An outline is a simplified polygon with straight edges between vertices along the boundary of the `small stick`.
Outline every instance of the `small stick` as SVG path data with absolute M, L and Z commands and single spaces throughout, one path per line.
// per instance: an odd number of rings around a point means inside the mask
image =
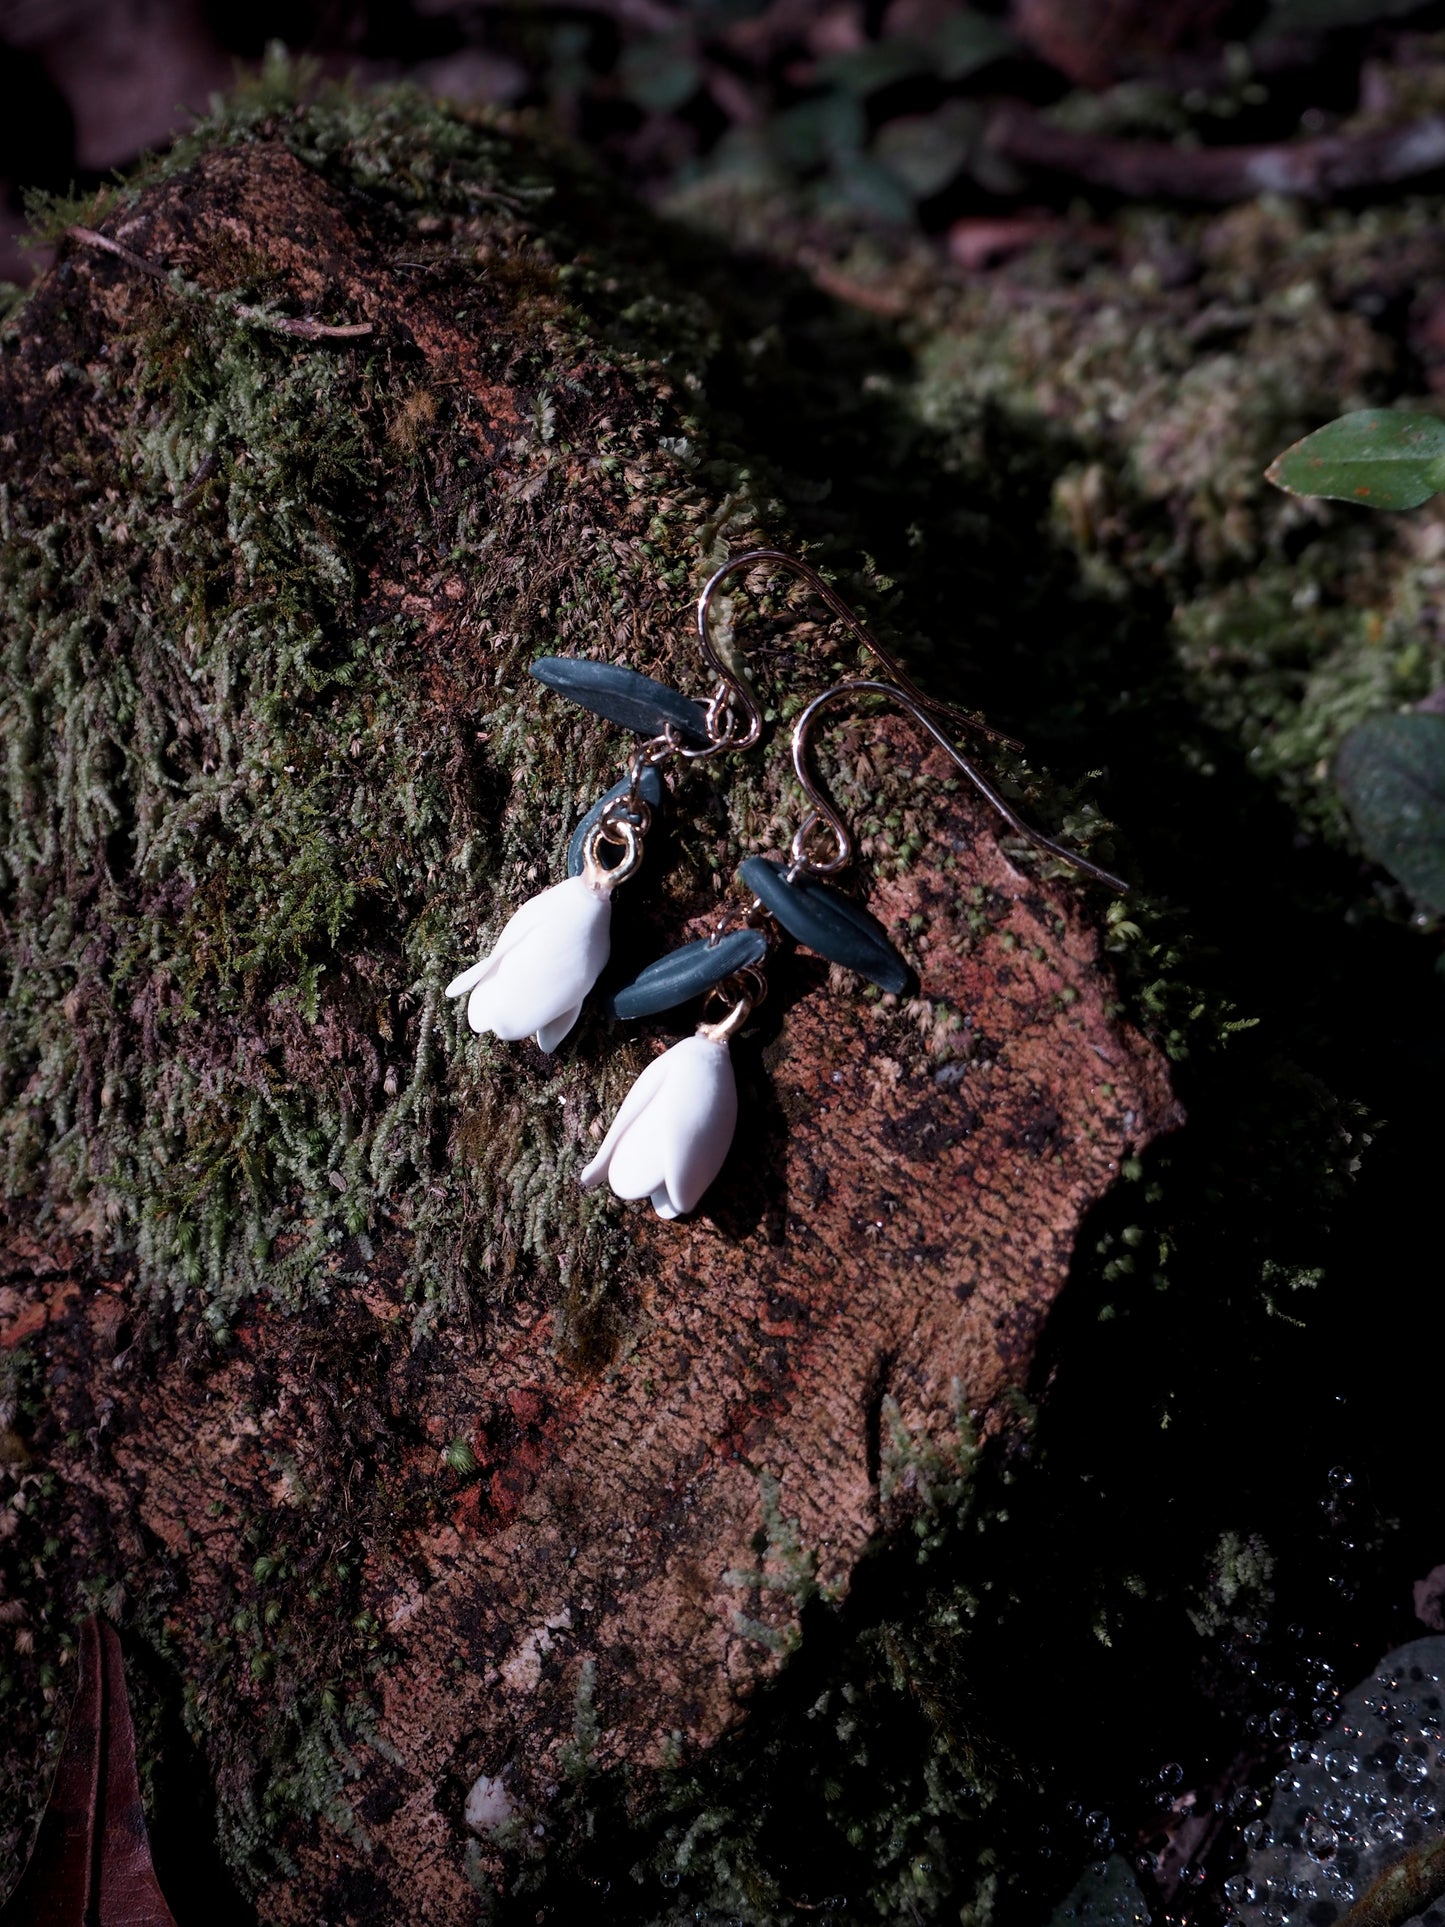
M 104 234 L 80 225 L 72 225 L 66 229 L 67 236 L 88 245 L 110 253 L 133 267 L 158 279 L 165 280 L 169 278 L 168 272 Z
M 1377 131 L 1270 144 L 1188 149 L 1161 142 L 1120 140 L 1061 128 L 1021 105 L 1009 105 L 996 114 L 986 139 L 992 151 L 1020 164 L 1070 176 L 1135 199 L 1165 196 L 1188 202 L 1225 204 L 1269 192 L 1323 202 L 1345 191 L 1375 188 L 1427 174 L 1445 165 L 1445 115 L 1428 115 Z
M 341 325 L 326 324 L 308 317 L 296 318 L 271 315 L 246 304 L 223 297 L 239 317 L 272 330 L 302 339 L 334 338 L 339 339 L 367 336 L 374 331 L 371 323 Z M 171 272 L 98 231 L 74 224 L 65 230 L 69 237 L 85 245 L 105 251 L 151 277 L 176 287 Z M 182 292 L 201 294 L 205 293 L 183 282 L 179 284 Z

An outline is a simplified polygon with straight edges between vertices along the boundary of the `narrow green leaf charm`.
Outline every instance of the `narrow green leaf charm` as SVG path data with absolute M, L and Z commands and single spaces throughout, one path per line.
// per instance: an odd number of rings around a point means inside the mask
M 586 837 L 608 804 L 626 794 L 630 786 L 629 778 L 624 778 L 601 796 L 579 822 L 569 842 L 567 868 L 569 876 L 579 875 L 583 868 Z M 639 788 L 642 798 L 654 811 L 661 805 L 664 793 L 661 778 L 656 768 L 649 765 L 642 771 Z
M 660 735 L 670 724 L 690 747 L 703 748 L 710 742 L 704 708 L 663 684 L 623 666 L 580 659 L 548 657 L 531 664 L 530 673 L 543 684 L 597 714 L 649 737 Z
M 823 957 L 854 970 L 887 991 L 901 994 L 910 987 L 914 976 L 909 966 L 889 941 L 880 922 L 847 897 L 818 880 L 802 876 L 790 884 L 781 865 L 755 856 L 740 865 L 740 877 L 790 935 Z
M 1350 816 L 1366 852 L 1398 880 L 1423 909 L 1445 916 L 1445 717 L 1416 713 L 1369 716 L 1347 735 L 1336 757 L 1335 776 Z
M 1401 510 L 1417 506 L 1445 487 L 1445 422 L 1435 416 L 1390 409 L 1372 409 L 1352 412 L 1312 433 L 1282 453 L 1266 472 L 1269 480 L 1288 493 L 1352 501 L 1368 507 Z
M 749 929 L 729 933 L 713 943 L 705 938 L 671 951 L 643 970 L 634 980 L 603 1000 L 603 1008 L 616 1019 L 631 1019 L 649 1016 L 690 1001 L 738 970 L 761 961 L 768 946 L 763 932 Z

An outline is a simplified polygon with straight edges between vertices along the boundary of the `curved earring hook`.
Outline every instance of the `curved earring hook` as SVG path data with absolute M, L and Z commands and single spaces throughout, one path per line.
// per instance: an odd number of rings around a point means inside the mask
M 775 549 L 759 548 L 732 557 L 715 571 L 701 592 L 697 605 L 697 636 L 704 659 L 720 680 L 708 707 L 708 728 L 715 735 L 712 748 L 691 754 L 705 756 L 723 748 L 742 749 L 753 747 L 762 735 L 763 718 L 751 690 L 741 678 L 740 665 L 727 663 L 717 651 L 711 634 L 710 615 L 713 597 L 729 575 L 756 563 L 769 562 L 792 572 L 806 582 L 884 667 L 900 691 L 922 709 L 1018 750 L 1024 745 L 988 725 L 969 712 L 922 692 L 833 588 L 813 567 L 796 557 Z M 746 720 L 746 729 L 740 734 L 733 732 L 732 717 L 739 714 Z M 726 728 L 722 726 L 724 712 L 729 712 Z
M 794 769 L 811 809 L 792 839 L 790 878 L 803 870 L 822 876 L 832 876 L 847 867 L 853 857 L 853 839 L 848 829 L 814 779 L 808 765 L 809 731 L 817 715 L 829 704 L 847 696 L 871 693 L 886 697 L 912 715 L 1012 829 L 1030 843 L 1124 894 L 1129 888 L 1125 881 L 1027 825 L 916 701 L 912 692 L 895 684 L 873 679 L 855 679 L 832 686 L 813 699 L 797 719 L 791 740 Z M 836 841 L 835 855 L 825 863 L 807 855 L 807 842 L 819 826 L 826 826 Z

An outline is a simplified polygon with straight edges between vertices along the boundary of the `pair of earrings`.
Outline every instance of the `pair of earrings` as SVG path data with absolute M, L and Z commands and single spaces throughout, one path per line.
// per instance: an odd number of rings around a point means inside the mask
M 763 717 L 735 650 L 720 645 L 710 623 L 713 599 L 728 576 L 757 564 L 770 563 L 802 577 L 882 665 L 890 680 L 854 677 L 827 688 L 804 708 L 792 729 L 792 760 L 809 809 L 792 838 L 787 861 L 748 857 L 738 873 L 752 901 L 724 912 L 710 935 L 661 957 L 606 1000 L 610 1014 L 622 1020 L 652 1016 L 701 996 L 705 1014 L 695 1033 L 656 1057 L 633 1085 L 580 1181 L 588 1190 L 606 1181 L 621 1199 L 649 1198 L 660 1218 L 691 1212 L 716 1177 L 732 1145 L 738 1100 L 728 1044 L 766 994 L 766 963 L 784 935 L 894 993 L 906 990 L 913 974 L 876 919 L 826 882 L 851 865 L 853 837 L 814 777 L 810 755 L 815 721 L 828 707 L 877 695 L 904 709 L 946 753 L 1017 835 L 1121 892 L 1123 881 L 1026 825 L 943 731 L 939 718 L 1019 748 L 970 714 L 921 692 L 823 578 L 807 564 L 780 551 L 758 548 L 731 558 L 707 582 L 696 607 L 701 654 L 718 681 L 704 705 L 624 666 L 544 657 L 531 670 L 547 687 L 642 736 L 621 780 L 592 807 L 570 839 L 567 878 L 526 902 L 508 922 L 489 955 L 451 980 L 445 995 L 465 999 L 470 1027 L 512 1041 L 532 1034 L 543 1052 L 552 1052 L 571 1030 L 610 954 L 611 896 L 640 867 L 645 839 L 663 795 L 662 766 L 752 748 L 763 735 Z

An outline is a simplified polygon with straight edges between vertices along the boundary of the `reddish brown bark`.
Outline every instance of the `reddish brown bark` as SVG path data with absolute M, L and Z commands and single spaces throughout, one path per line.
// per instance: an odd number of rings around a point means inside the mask
M 638 1316 L 632 1345 L 604 1376 L 581 1380 L 558 1360 L 552 1311 L 522 1303 L 512 1330 L 473 1345 L 462 1334 L 426 1374 L 395 1346 L 397 1397 L 416 1404 L 436 1442 L 469 1436 L 483 1469 L 442 1528 L 403 1534 L 368 1573 L 368 1600 L 400 1649 L 380 1729 L 396 1760 L 369 1753 L 356 1801 L 377 1800 L 371 1869 L 415 1917 L 464 1922 L 472 1913 L 449 1784 L 502 1775 L 519 1810 L 543 1804 L 573 1731 L 581 1667 L 595 1664 L 601 1764 L 659 1761 L 674 1734 L 696 1749 L 726 1731 L 779 1659 L 739 1618 L 786 1633 L 798 1616 L 795 1596 L 732 1584 L 726 1574 L 757 1570 L 765 1475 L 780 1482 L 780 1509 L 817 1556 L 819 1583 L 843 1591 L 857 1558 L 893 1515 L 881 1492 L 889 1398 L 910 1432 L 947 1450 L 958 1403 L 994 1427 L 1004 1393 L 1024 1382 L 1044 1318 L 1063 1283 L 1080 1214 L 1115 1180 L 1120 1162 L 1177 1117 L 1158 1058 L 1112 1017 L 1095 935 L 1063 894 L 1020 877 L 971 803 L 955 798 L 941 811 L 919 868 L 879 890 L 873 908 L 890 921 L 922 916 L 918 953 L 933 1024 L 953 1014 L 969 1022 L 969 1054 L 936 1073 L 912 1028 L 800 960 L 805 989 L 744 1081 L 744 1122 L 723 1195 L 692 1224 L 662 1225 L 641 1209 L 630 1219 Z M 173 1627 L 184 1650 L 199 1602 L 219 1596 L 245 1551 L 206 1511 L 216 1492 L 274 1487 L 282 1444 L 309 1476 L 326 1395 L 286 1318 L 259 1309 L 242 1325 L 240 1355 L 199 1384 L 178 1368 L 124 1399 L 105 1500 L 131 1533 L 155 1534 L 186 1567 L 194 1604 Z M 305 1873 L 267 1896 L 267 1919 L 308 1921 L 350 1847 L 330 1836 L 298 1846 Z M 341 1297 L 336 1316 L 350 1343 L 401 1318 L 380 1266 L 374 1286 Z M 950 857 L 1002 907 L 994 935 L 971 938 Z M 43 1301 L 64 1313 L 66 1285 L 12 1299 L 9 1319 L 31 1323 Z M 918 757 L 902 725 L 891 725 L 900 758 Z M 87 1315 L 99 1320 L 107 1299 L 86 1283 Z
M 670 1747 L 705 1748 L 736 1721 L 796 1630 L 801 1592 L 777 1547 L 767 1550 L 768 1493 L 816 1563 L 816 1582 L 841 1595 L 863 1550 L 903 1514 L 917 1463 L 956 1451 L 959 1411 L 996 1430 L 1064 1281 L 1081 1215 L 1113 1184 L 1122 1162 L 1178 1118 L 1159 1053 L 1120 1021 L 1095 926 L 1071 884 L 1039 884 L 1012 866 L 982 805 L 941 788 L 949 767 L 889 721 L 883 759 L 928 776 L 912 867 L 875 882 L 871 907 L 903 938 L 920 973 L 921 997 L 903 1007 L 866 1001 L 854 979 L 805 957 L 778 964 L 764 1028 L 739 1050 L 743 1119 L 730 1166 L 693 1223 L 661 1224 L 642 1206 L 625 1214 L 626 1263 L 569 1288 L 614 1299 L 622 1340 L 614 1356 L 589 1365 L 560 1342 L 557 1280 L 529 1275 L 475 1327 L 456 1317 L 416 1353 L 399 1285 L 401 1244 L 382 1234 L 362 1285 L 333 1284 L 330 1303 L 290 1314 L 253 1302 L 225 1359 L 162 1352 L 151 1376 L 113 1367 L 134 1283 L 87 1261 L 84 1242 L 11 1235 L 0 1302 L 0 1337 L 26 1339 L 104 1404 L 105 1447 L 68 1465 L 67 1478 L 99 1506 L 138 1583 L 159 1559 L 184 1578 L 168 1627 L 184 1668 L 202 1678 L 213 1664 L 205 1617 L 226 1615 L 256 1556 L 236 1523 L 242 1513 L 283 1515 L 301 1490 L 333 1492 L 330 1525 L 365 1554 L 364 1603 L 395 1647 L 375 1750 L 364 1747 L 352 1800 L 370 1842 L 319 1831 L 285 1842 L 301 1869 L 264 1896 L 265 1919 L 474 1919 L 476 1899 L 464 1872 L 460 1793 L 481 1773 L 499 1778 L 519 1815 L 542 1810 L 563 1769 L 585 1678 L 596 1700 L 598 1765 L 656 1764 Z M 496 380 L 471 334 L 386 267 L 302 163 L 263 147 L 208 158 L 200 183 L 164 186 L 129 229 L 136 253 L 186 267 L 197 224 L 220 221 L 285 275 L 295 302 L 335 313 L 343 289 L 357 318 L 405 334 L 437 379 L 475 404 L 476 448 L 502 473 L 508 432 L 527 401 Z M 375 582 L 378 598 L 404 596 L 429 647 L 416 655 L 449 727 L 466 715 L 488 646 L 468 627 L 459 584 Z M 360 1357 L 374 1360 L 368 1422 L 387 1434 L 392 1469 L 374 1487 L 333 1459 Z M 227 1735 L 272 1717 L 265 1683 L 241 1677 L 199 1705 L 225 1798 Z M 431 1507 L 440 1446 L 466 1438 L 482 1469 L 440 1521 Z M 100 293 L 65 285 L 125 327 L 125 265 L 88 254 Z M 364 1867 L 369 1899 L 360 1915 L 337 1883 Z M 508 1129 L 502 1096 L 495 1116 L 455 1119 L 456 1132 Z M 572 430 L 579 472 L 586 472 L 586 423 Z M 595 412 L 618 406 L 600 369 Z

